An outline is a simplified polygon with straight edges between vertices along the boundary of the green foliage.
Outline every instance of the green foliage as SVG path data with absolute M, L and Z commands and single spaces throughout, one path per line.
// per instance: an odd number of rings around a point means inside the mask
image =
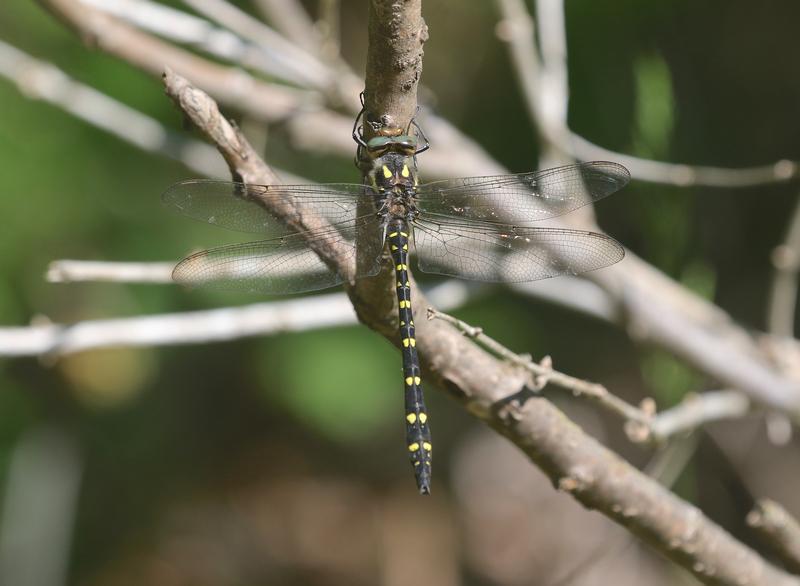
M 388 344 L 378 339 L 374 333 L 352 328 L 339 328 L 310 333 L 283 335 L 279 340 L 263 343 L 257 359 L 260 385 L 268 403 L 279 403 L 295 418 L 304 422 L 316 432 L 339 441 L 362 441 L 397 417 L 399 429 L 402 412 L 402 384 L 399 358 Z
M 652 55 L 640 57 L 634 64 L 634 73 L 636 81 L 636 102 L 634 136 L 633 142 L 635 154 L 644 158 L 663 159 L 667 157 L 674 125 L 675 111 L 674 99 L 670 73 L 666 62 L 659 56 Z

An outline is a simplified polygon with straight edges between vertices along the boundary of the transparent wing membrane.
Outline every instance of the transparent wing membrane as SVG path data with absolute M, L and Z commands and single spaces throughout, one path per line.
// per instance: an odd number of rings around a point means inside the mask
M 521 282 L 538 280 L 568 274 L 578 274 L 609 266 L 624 258 L 624 249 L 616 240 L 602 234 L 583 231 L 540 227 L 530 228 L 498 224 L 477 225 L 470 227 L 458 224 L 451 225 L 417 219 L 414 223 L 414 245 L 420 271 L 486 282 Z
M 419 186 L 416 200 L 421 216 L 429 219 L 446 218 L 465 221 L 530 223 L 562 215 L 605 197 L 619 190 L 629 182 L 630 175 L 626 168 L 616 163 L 596 161 L 548 169 L 536 172 L 511 175 L 460 178 L 433 182 Z
M 345 276 L 330 270 L 314 250 L 336 250 L 347 274 L 357 278 L 378 274 L 387 221 L 406 208 L 412 219 L 415 249 L 421 271 L 495 283 L 529 281 L 565 274 L 577 274 L 608 266 L 622 259 L 625 251 L 615 240 L 602 234 L 557 228 L 525 227 L 530 223 L 562 215 L 614 193 L 626 185 L 631 177 L 623 166 L 609 162 L 587 162 L 523 174 L 452 179 L 425 184 L 404 195 L 377 196 L 369 187 L 358 184 L 300 185 L 249 185 L 222 181 L 190 180 L 173 185 L 162 197 L 166 206 L 193 219 L 239 231 L 261 234 L 263 241 L 218 247 L 189 256 L 175 268 L 174 278 L 181 283 L 280 294 L 312 291 L 341 284 Z M 298 214 L 324 220 L 318 229 L 298 235 L 286 223 Z M 381 205 L 380 198 L 407 198 L 406 203 Z
M 275 237 L 291 233 L 282 219 L 273 209 L 291 210 L 325 219 L 332 224 L 339 224 L 355 218 L 359 204 L 371 203 L 375 197 L 365 186 L 354 184 L 306 185 L 285 185 L 271 186 L 207 180 L 188 180 L 173 185 L 162 196 L 163 203 L 175 212 L 199 221 L 242 232 L 255 233 L 267 237 Z
M 342 265 L 350 268 L 357 279 L 375 275 L 381 270 L 380 260 L 383 247 L 383 230 L 376 217 L 372 214 L 325 230 L 309 233 L 297 233 L 274 239 L 222 246 L 196 253 L 184 258 L 173 270 L 173 280 L 186 285 L 272 294 L 286 294 L 313 291 L 339 285 L 345 280 L 345 276 L 330 269 L 314 251 L 310 243 L 324 244 L 327 250 L 335 250 Z

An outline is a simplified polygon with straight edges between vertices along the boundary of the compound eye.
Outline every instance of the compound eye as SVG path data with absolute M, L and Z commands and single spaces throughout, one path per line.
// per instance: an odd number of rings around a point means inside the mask
M 406 135 L 399 138 L 395 141 L 405 148 L 416 148 L 418 144 L 418 141 L 416 137 Z
M 392 139 L 388 137 L 379 137 L 381 136 L 370 139 L 367 143 L 367 147 L 368 152 L 372 154 L 377 154 L 379 155 L 387 151 L 392 140 Z
M 405 154 L 413 154 L 416 152 L 418 145 L 418 141 L 416 137 L 411 136 L 407 135 L 404 135 L 395 139 L 395 143 L 401 151 Z

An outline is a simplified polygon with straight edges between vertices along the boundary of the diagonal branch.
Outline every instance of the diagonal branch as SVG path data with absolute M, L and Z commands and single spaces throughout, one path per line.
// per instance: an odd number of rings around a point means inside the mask
M 796 580 L 772 568 L 753 552 L 736 541 L 692 507 L 657 485 L 583 433 L 547 401 L 538 398 L 523 402 L 507 399 L 523 386 L 526 376 L 482 351 L 446 324 L 421 324 L 418 330 L 419 346 L 429 372 L 438 383 L 462 401 L 470 410 L 511 439 L 545 470 L 559 487 L 570 492 L 579 500 L 623 524 L 693 572 L 708 584 L 734 584 L 741 578 L 745 583 L 782 585 L 799 584 Z M 170 95 L 216 145 L 235 174 L 251 183 L 275 183 L 274 174 L 220 114 L 211 100 L 178 76 L 167 74 L 165 79 Z M 396 335 L 393 325 L 392 296 L 368 297 L 351 288 L 349 293 L 363 322 L 395 341 Z M 411 39 L 420 51 L 420 36 Z
M 629 252 L 626 260 L 613 269 L 588 275 L 596 284 L 591 292 L 592 304 L 585 307 L 579 302 L 570 305 L 610 320 L 625 328 L 635 340 L 665 348 L 728 387 L 739 389 L 754 400 L 792 415 L 800 414 L 800 385 L 781 368 L 775 368 L 772 358 L 756 340 L 716 306 L 696 296 Z M 92 9 L 76 9 L 75 0 L 40 0 L 66 19 L 82 36 L 92 39 L 95 30 L 112 45 L 100 46 L 147 71 L 152 71 L 175 51 L 180 51 L 182 60 L 186 53 L 160 41 L 159 50 L 151 50 L 153 38 L 146 36 L 142 51 L 138 53 L 129 43 L 141 39 L 124 27 L 117 37 L 102 28 L 108 23 L 112 33 L 120 23 Z M 504 170 L 476 145 L 442 119 L 428 116 L 424 122 L 437 147 L 425 155 L 425 171 L 438 176 L 455 176 L 479 172 L 501 174 Z M 259 82 L 240 92 L 231 93 L 230 84 L 235 81 L 235 70 L 214 64 L 189 53 L 193 65 L 190 74 L 223 101 L 234 102 L 236 107 L 264 120 L 288 115 L 281 100 L 267 101 L 263 82 Z M 322 112 L 291 118 L 294 137 L 305 131 L 302 146 L 328 147 L 339 154 L 351 147 L 348 135 L 351 122 L 338 115 Z M 559 75 L 544 75 L 550 85 L 541 86 L 557 96 L 564 93 L 553 82 Z M 562 282 L 553 284 L 556 299 L 570 298 L 562 289 Z M 517 287 L 527 292 L 552 289 L 534 285 Z M 407 94 L 401 84 L 397 84 L 401 95 Z M 294 100 L 289 108 L 298 108 L 298 103 Z M 320 128 L 327 128 L 327 133 L 315 132 Z M 334 143 L 325 142 L 336 136 Z M 421 49 L 417 38 L 416 51 Z M 328 116 L 324 120 L 313 117 Z
M 512 61 L 531 119 L 535 123 L 541 142 L 579 160 L 612 160 L 627 166 L 634 178 L 645 181 L 678 186 L 745 187 L 790 181 L 800 175 L 800 165 L 797 161 L 780 160 L 770 164 L 744 168 L 726 168 L 672 163 L 645 159 L 613 151 L 593 143 L 571 130 L 567 123 L 567 108 L 569 101 L 567 66 L 567 46 L 565 32 L 563 0 L 547 0 L 536 3 L 541 24 L 541 52 L 537 48 L 533 19 L 522 0 L 497 0 L 502 19 L 499 28 L 502 39 L 508 43 Z
M 220 100 L 261 120 L 271 121 L 283 119 L 301 107 L 314 105 L 316 100 L 313 93 L 268 83 L 254 78 L 242 69 L 222 66 L 186 51 L 130 26 L 104 12 L 74 0 L 38 0 L 69 27 L 76 31 L 86 44 L 95 46 L 154 75 L 160 75 L 166 65 L 172 68 L 215 95 Z
M 551 477 L 555 485 L 568 492 L 585 505 L 600 511 L 649 542 L 666 555 L 688 569 L 706 584 L 769 584 L 773 586 L 797 586 L 800 581 L 776 569 L 704 516 L 699 510 L 683 501 L 638 471 L 584 433 L 549 402 L 538 398 L 522 401 L 513 397 L 524 385 L 528 376 L 494 358 L 465 339 L 456 329 L 439 320 L 425 324 L 422 319 L 417 334 L 419 348 L 427 370 L 437 383 L 458 398 L 466 407 L 516 444 Z M 182 108 L 191 107 L 190 117 L 207 136 L 215 142 L 234 172 L 254 183 L 269 183 L 272 176 L 265 164 L 246 148 L 235 130 L 219 114 L 193 116 L 217 110 L 210 98 L 176 76 L 167 74 L 164 79 L 170 96 L 189 92 L 193 99 L 175 101 Z M 361 320 L 397 344 L 392 318 L 393 296 L 369 298 L 350 287 L 349 292 Z
M 624 261 L 611 269 L 587 274 L 586 278 L 598 284 L 615 303 L 617 320 L 634 340 L 663 347 L 727 387 L 739 389 L 755 401 L 784 412 L 796 419 L 800 418 L 800 382 L 778 369 L 754 338 L 718 307 L 694 294 L 628 251 Z M 563 0 L 539 0 L 538 7 L 541 54 L 534 43 L 532 18 L 521 0 L 498 0 L 511 55 L 530 114 L 538 129 L 546 151 L 574 155 L 569 146 L 569 129 L 567 125 L 567 109 L 569 94 Z M 626 161 L 615 153 L 605 153 L 615 160 Z M 783 173 L 777 180 L 785 180 L 790 176 Z
M 773 549 L 778 554 L 789 570 L 796 574 L 800 574 L 800 523 L 786 510 L 777 502 L 767 499 L 763 499 L 758 502 L 747 517 L 747 522 Z

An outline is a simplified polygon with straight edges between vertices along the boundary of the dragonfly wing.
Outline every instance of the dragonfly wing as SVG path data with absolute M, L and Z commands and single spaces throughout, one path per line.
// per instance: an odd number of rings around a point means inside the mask
M 377 275 L 380 270 L 383 241 L 382 226 L 374 215 L 370 215 L 321 231 L 301 234 L 297 233 L 274 239 L 221 246 L 193 254 L 180 261 L 173 271 L 173 280 L 186 285 L 272 294 L 287 294 L 313 291 L 338 285 L 344 281 L 344 275 L 332 269 L 310 247 L 312 243 L 328 250 L 336 249 L 340 263 L 348 264 L 357 278 Z
M 416 199 L 418 208 L 425 218 L 448 218 L 456 220 L 507 223 L 533 222 L 563 215 L 618 191 L 630 181 L 630 174 L 624 166 L 611 162 L 595 161 L 553 168 L 529 173 L 481 177 L 471 177 L 445 180 L 420 185 Z
M 199 221 L 238 231 L 277 237 L 290 232 L 278 210 L 307 214 L 326 219 L 330 224 L 338 224 L 355 218 L 359 203 L 371 202 L 374 196 L 365 186 L 356 184 L 302 185 L 252 185 L 221 181 L 194 179 L 173 184 L 162 196 L 163 203 L 173 211 Z
M 414 241 L 419 267 L 422 271 L 473 280 L 489 282 L 527 282 L 561 275 L 585 273 L 614 264 L 624 258 L 624 248 L 610 236 L 592 232 L 555 228 L 514 226 L 497 224 L 489 224 L 470 226 L 452 225 L 422 220 L 415 220 Z

